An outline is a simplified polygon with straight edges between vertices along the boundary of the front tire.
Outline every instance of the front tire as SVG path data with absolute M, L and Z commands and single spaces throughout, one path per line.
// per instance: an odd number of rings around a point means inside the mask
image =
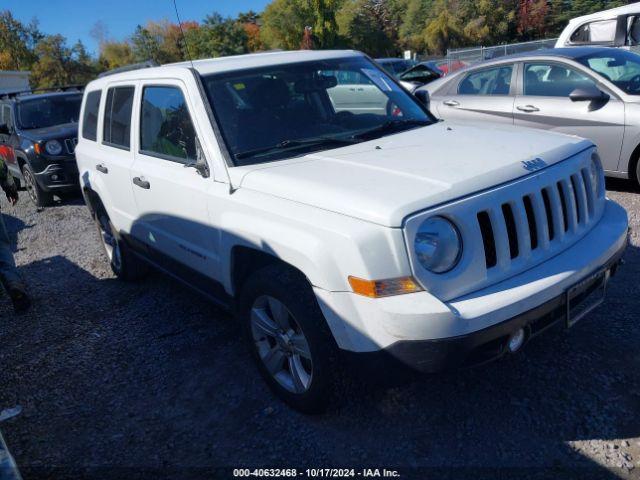
M 337 365 L 338 349 L 326 323 L 310 285 L 304 276 L 292 268 L 279 264 L 265 267 L 251 276 L 242 290 L 240 298 L 240 315 L 252 353 L 261 374 L 271 389 L 291 407 L 305 413 L 317 413 L 326 409 L 329 404 L 338 373 Z
M 53 204 L 53 194 L 44 191 L 38 184 L 35 178 L 35 176 L 29 164 L 25 163 L 22 168 L 22 172 L 24 180 L 25 188 L 31 200 L 37 208 L 43 208 Z
M 96 215 L 96 221 L 101 241 L 111 268 L 116 277 L 125 281 L 134 281 L 144 277 L 148 272 L 148 267 L 143 261 L 136 257 L 119 235 L 106 213 L 101 212 Z

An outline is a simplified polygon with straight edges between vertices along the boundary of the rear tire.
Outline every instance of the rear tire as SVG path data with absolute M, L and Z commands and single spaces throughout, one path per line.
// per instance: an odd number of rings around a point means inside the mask
M 43 208 L 49 206 L 53 203 L 53 194 L 44 191 L 38 184 L 35 178 L 35 176 L 29 164 L 25 163 L 22 168 L 22 172 L 26 190 L 31 200 L 37 208 Z
M 338 348 L 328 327 L 309 283 L 301 273 L 285 265 L 275 264 L 263 268 L 253 274 L 245 284 L 240 295 L 239 312 L 252 354 L 260 372 L 270 388 L 285 402 L 296 410 L 306 413 L 318 413 L 326 410 L 330 402 L 340 371 L 338 367 Z
M 118 279 L 126 281 L 134 281 L 143 278 L 148 272 L 148 266 L 133 253 L 122 239 L 113 225 L 106 213 L 103 211 L 97 213 L 96 218 L 98 233 L 106 255 L 112 270 Z

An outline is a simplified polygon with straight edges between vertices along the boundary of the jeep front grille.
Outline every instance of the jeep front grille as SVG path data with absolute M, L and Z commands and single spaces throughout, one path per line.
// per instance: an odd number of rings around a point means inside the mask
M 590 168 L 594 149 L 587 149 L 563 161 L 505 184 L 491 188 L 417 214 L 406 221 L 405 236 L 414 275 L 423 287 L 443 301 L 451 300 L 500 282 L 545 262 L 575 244 L 590 231 L 603 214 L 605 202 L 604 185 L 598 185 L 596 196 L 591 184 Z M 436 274 L 421 267 L 413 248 L 413 239 L 421 222 L 435 214 L 450 219 L 459 227 L 463 242 L 462 256 L 457 266 L 449 272 Z
M 487 210 L 480 211 L 477 215 L 478 224 L 482 238 L 486 268 L 491 269 L 499 265 L 504 268 L 521 255 L 526 256 L 538 249 L 548 250 L 554 241 L 561 242 L 588 226 L 593 219 L 594 201 L 590 174 L 585 166 L 578 171 L 558 180 L 542 188 L 512 199 Z
M 72 138 L 68 139 L 65 139 L 64 142 L 67 153 L 70 155 L 74 154 L 75 150 L 75 148 L 78 142 L 78 138 Z

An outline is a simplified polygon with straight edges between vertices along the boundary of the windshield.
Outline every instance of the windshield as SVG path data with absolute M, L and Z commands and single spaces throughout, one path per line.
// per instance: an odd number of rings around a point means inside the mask
M 82 94 L 71 94 L 69 95 L 58 95 L 20 101 L 17 105 L 17 117 L 19 126 L 23 129 L 30 129 L 45 128 L 57 125 L 72 123 L 77 123 L 79 115 L 82 98 Z
M 351 58 L 277 65 L 264 68 L 243 70 L 203 77 L 205 88 L 228 148 L 236 165 L 252 164 L 282 159 L 380 137 L 407 129 L 430 124 L 435 121 L 418 102 L 363 56 Z
M 640 56 L 625 50 L 617 49 L 608 49 L 605 51 L 600 51 L 578 58 L 577 61 L 586 66 L 601 76 L 609 80 L 619 88 L 628 94 L 633 95 L 640 95 Z

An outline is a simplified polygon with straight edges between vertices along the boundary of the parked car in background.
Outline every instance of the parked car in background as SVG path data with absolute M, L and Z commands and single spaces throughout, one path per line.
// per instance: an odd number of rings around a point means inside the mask
M 438 122 L 428 110 L 364 55 L 354 51 L 300 51 L 266 53 L 197 61 L 115 73 L 91 82 L 85 91 L 77 153 L 84 197 L 98 226 L 100 237 L 114 273 L 121 279 L 139 279 L 149 264 L 169 273 L 238 315 L 259 370 L 270 387 L 290 405 L 306 412 L 322 409 L 335 389 L 340 370 L 349 359 L 368 367 L 378 375 L 395 372 L 385 366 L 406 366 L 425 372 L 482 363 L 519 350 L 529 339 L 557 322 L 569 327 L 602 302 L 606 286 L 626 246 L 628 226 L 626 210 L 607 198 L 598 151 L 590 141 L 563 135 L 511 128 L 495 129 Z M 337 110 L 330 98 L 341 76 L 357 75 L 368 78 L 395 109 L 364 112 L 357 104 Z
M 557 40 L 555 47 L 559 48 L 592 45 L 616 47 L 620 48 L 631 49 L 640 45 L 640 1 L 623 6 L 571 19 Z
M 79 190 L 78 172 L 74 152 L 77 141 L 78 118 L 82 99 L 82 92 L 77 86 L 66 90 L 43 93 L 19 93 L 0 95 L 0 144 L 10 170 L 16 180 L 26 188 L 30 198 L 37 207 L 44 207 L 52 203 L 54 194 L 62 194 Z
M 375 59 L 378 64 L 384 68 L 387 72 L 396 77 L 410 68 L 416 65 L 418 61 L 399 58 L 379 58 Z
M 570 48 L 542 50 L 506 57 L 476 65 L 423 87 L 429 93 L 430 107 L 437 116 L 446 120 L 482 123 L 491 122 L 556 131 L 588 138 L 598 145 L 606 175 L 640 180 L 640 56 L 626 50 L 595 47 Z
M 440 70 L 434 68 L 423 62 L 418 64 L 406 71 L 398 75 L 397 78 L 400 82 L 409 92 L 413 92 L 416 89 L 429 83 L 443 76 Z
M 433 69 L 437 70 L 444 76 L 459 70 L 467 66 L 467 63 L 460 60 L 454 59 L 438 59 L 434 60 L 430 60 L 420 63 L 426 65 Z

